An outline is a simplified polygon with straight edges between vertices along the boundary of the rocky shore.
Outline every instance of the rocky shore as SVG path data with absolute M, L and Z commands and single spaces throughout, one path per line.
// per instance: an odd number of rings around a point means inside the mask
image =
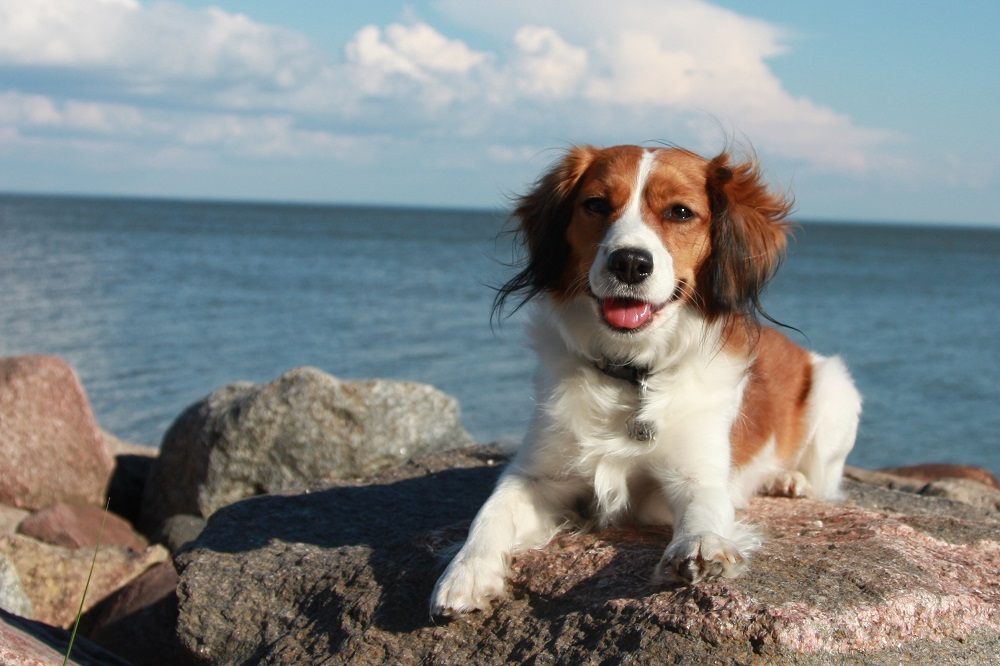
M 460 424 L 458 402 L 427 385 L 382 381 L 346 382 L 310 368 L 293 369 L 271 383 L 227 385 L 184 411 L 166 434 L 160 451 L 121 442 L 100 429 L 74 370 L 57 357 L 0 358 L 0 664 L 61 664 L 96 553 L 71 664 L 384 664 L 557 664 L 650 663 L 705 664 L 994 664 L 1000 652 L 1000 485 L 986 469 L 949 465 L 927 465 L 880 471 L 847 470 L 843 503 L 757 498 L 746 512 L 769 536 L 747 574 L 739 579 L 691 587 L 652 586 L 648 576 L 669 538 L 669 530 L 619 529 L 562 535 L 544 549 L 515 557 L 509 601 L 453 622 L 435 625 L 428 616 L 427 601 L 445 554 L 460 541 L 506 460 L 503 447 L 476 445 Z

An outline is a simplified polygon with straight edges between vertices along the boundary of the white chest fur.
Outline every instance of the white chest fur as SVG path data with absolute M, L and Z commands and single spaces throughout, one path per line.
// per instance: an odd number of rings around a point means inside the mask
M 730 458 L 729 436 L 739 408 L 746 379 L 747 360 L 734 358 L 720 351 L 717 337 L 685 334 L 683 324 L 671 334 L 672 347 L 665 344 L 651 368 L 644 394 L 633 383 L 605 375 L 586 355 L 568 345 L 563 332 L 542 325 L 535 328 L 536 347 L 542 362 L 538 385 L 540 405 L 530 445 L 540 466 L 567 480 L 573 479 L 591 488 L 600 520 L 605 523 L 641 510 L 642 493 L 647 487 L 670 488 L 672 479 L 712 483 L 715 478 L 728 485 Z M 656 437 L 648 441 L 639 441 L 629 432 L 628 421 L 637 419 L 651 423 Z

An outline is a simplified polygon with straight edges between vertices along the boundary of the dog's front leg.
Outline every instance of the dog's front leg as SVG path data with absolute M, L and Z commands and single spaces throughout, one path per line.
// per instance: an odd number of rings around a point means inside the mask
M 664 481 L 665 492 L 675 518 L 673 537 L 654 573 L 654 581 L 661 582 L 672 580 L 693 583 L 718 577 L 735 578 L 746 568 L 748 554 L 758 543 L 752 528 L 736 523 L 734 506 L 728 487 L 728 468 L 698 470 L 700 474 L 672 475 Z
M 494 492 L 479 511 L 470 528 L 468 539 L 437 582 L 432 595 L 430 607 L 432 617 L 444 617 L 488 608 L 491 600 L 503 598 L 510 557 L 514 552 L 544 546 L 558 530 L 562 514 L 559 488 L 554 481 L 533 479 L 512 467 L 501 477 Z

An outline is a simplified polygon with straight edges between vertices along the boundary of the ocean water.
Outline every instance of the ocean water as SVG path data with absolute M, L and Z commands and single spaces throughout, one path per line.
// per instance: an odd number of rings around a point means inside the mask
M 308 364 L 343 378 L 394 378 L 431 383 L 461 400 L 464 424 L 479 441 L 519 441 L 532 408 L 533 357 L 524 344 L 523 313 L 491 326 L 492 287 L 509 275 L 510 241 L 499 234 L 506 221 L 499 212 L 10 196 L 0 196 L 0 356 L 37 353 L 61 355 L 77 368 L 102 426 L 125 440 L 156 446 L 177 414 L 218 387 L 237 380 L 269 381 L 291 368 Z M 866 399 L 861 431 L 850 463 L 868 467 L 936 461 L 976 464 L 1000 473 L 1000 230 L 804 223 L 764 301 L 770 315 L 802 332 L 789 331 L 791 338 L 820 352 L 843 355 Z

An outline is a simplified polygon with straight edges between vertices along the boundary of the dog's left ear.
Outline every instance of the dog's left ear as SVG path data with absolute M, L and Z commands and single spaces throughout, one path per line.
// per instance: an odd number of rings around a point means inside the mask
M 786 246 L 789 223 L 786 219 L 793 205 L 789 199 L 769 189 L 755 160 L 733 162 L 730 153 L 723 153 L 709 162 L 707 169 L 707 188 L 712 207 L 711 238 L 711 252 L 697 281 L 708 291 L 702 294 L 709 316 L 716 317 L 738 314 L 754 316 L 761 311 L 759 299 L 762 291 L 779 266 Z

